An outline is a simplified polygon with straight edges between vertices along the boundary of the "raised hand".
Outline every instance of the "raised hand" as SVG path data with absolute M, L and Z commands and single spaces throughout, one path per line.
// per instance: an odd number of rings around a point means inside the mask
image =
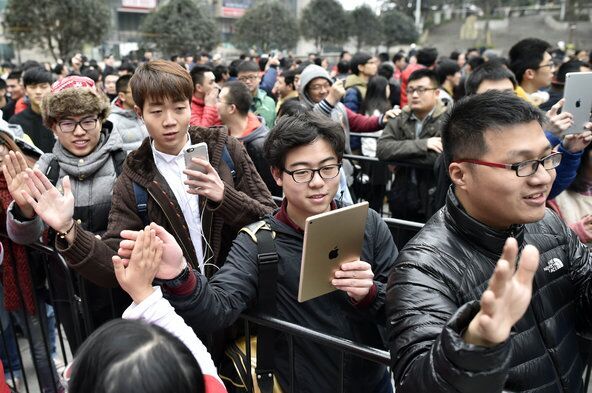
M 58 232 L 65 232 L 73 226 L 74 203 L 74 198 L 71 189 L 70 181 L 68 175 L 62 179 L 63 195 L 56 189 L 41 171 L 37 170 L 27 169 L 24 174 L 24 178 L 29 191 L 22 190 L 21 193 L 26 200 L 33 208 L 39 217 L 48 225 Z
M 565 149 L 572 153 L 582 152 L 590 143 L 592 140 L 592 131 L 590 131 L 592 128 L 592 123 L 588 122 L 584 127 L 584 132 L 577 134 L 572 134 L 566 135 L 562 143 Z
M 163 247 L 162 260 L 156 273 L 156 278 L 163 280 L 167 280 L 175 278 L 182 272 L 186 265 L 186 261 L 183 257 L 182 251 L 175 238 L 162 227 L 154 223 L 150 223 L 150 229 L 154 231 L 156 236 L 163 242 Z M 124 266 L 128 264 L 140 232 L 138 231 L 125 230 L 121 232 L 122 241 L 117 252 Z
M 517 271 L 514 267 L 518 251 L 518 246 L 516 240 L 512 238 L 508 238 L 504 247 L 502 255 L 490 280 L 487 290 L 481 296 L 481 308 L 477 315 L 471 321 L 464 335 L 465 342 L 486 347 L 492 347 L 501 343 L 509 338 L 511 329 L 524 314 L 531 300 L 533 279 L 538 266 L 539 252 L 534 246 L 528 245 L 523 249 Z
M 443 150 L 443 146 L 442 142 L 441 137 L 432 137 L 427 139 L 427 150 L 431 150 L 436 152 L 437 153 L 442 153 Z
M 199 158 L 192 158 L 192 162 L 204 168 L 205 174 L 199 171 L 187 169 L 183 171 L 187 176 L 188 178 L 184 183 L 190 187 L 187 191 L 188 193 L 205 197 L 215 202 L 218 202 L 222 201 L 224 194 L 224 184 L 220 177 L 216 171 L 207 160 L 203 160 Z
M 156 236 L 156 231 L 147 227 L 143 230 L 139 231 L 127 266 L 119 256 L 112 257 L 116 277 L 122 289 L 126 291 L 137 305 L 153 293 L 152 283 L 161 263 L 163 252 L 163 241 Z
M 25 177 L 25 172 L 29 167 L 24 156 L 19 152 L 10 151 L 4 158 L 3 161 L 2 170 L 7 183 L 8 190 L 24 216 L 31 219 L 35 214 L 33 207 L 28 203 L 22 192 L 24 191 L 28 193 L 30 191 L 26 184 Z
M 566 99 L 562 99 L 556 103 L 546 114 L 549 121 L 549 131 L 556 135 L 560 135 L 566 130 L 573 125 L 573 115 L 568 112 L 563 112 L 560 114 L 558 114 L 559 109 L 563 107 L 565 100 Z
M 331 284 L 340 290 L 347 292 L 348 296 L 358 302 L 360 301 L 369 293 L 370 289 L 374 284 L 373 279 L 374 275 L 369 263 L 358 260 L 359 261 L 350 262 L 341 264 L 340 269 L 336 270 L 332 279 Z

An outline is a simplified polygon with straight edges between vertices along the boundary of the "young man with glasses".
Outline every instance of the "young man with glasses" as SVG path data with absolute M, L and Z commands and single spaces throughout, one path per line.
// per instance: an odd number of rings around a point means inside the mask
M 342 207 L 335 199 L 339 184 L 339 173 L 345 144 L 344 135 L 340 125 L 321 114 L 310 112 L 291 116 L 283 116 L 269 134 L 265 146 L 265 153 L 277 185 L 283 187 L 285 197 L 281 207 L 264 219 L 274 232 L 274 242 L 278 256 L 277 290 L 276 294 L 277 318 L 323 333 L 334 335 L 377 348 L 384 348 L 380 330 L 384 325 L 384 294 L 386 278 L 397 255 L 397 250 L 389 230 L 378 214 L 370 210 L 367 219 L 361 260 L 345 263 L 335 272 L 331 282 L 338 290 L 300 304 L 297 299 L 304 237 L 303 228 L 308 217 Z M 246 310 L 254 308 L 258 290 L 258 247 L 251 234 L 242 231 L 235 240 L 224 266 L 209 280 L 194 270 L 185 269 L 184 279 L 166 290 L 171 295 L 171 305 L 200 336 L 229 326 Z M 338 392 L 341 379 L 339 368 L 339 352 L 306 340 L 295 339 L 291 354 L 286 336 L 278 334 L 275 338 L 274 353 L 275 374 L 283 391 L 310 392 Z M 347 392 L 392 392 L 391 379 L 386 367 L 345 354 L 344 385 Z M 169 235 L 164 234 L 162 238 L 170 252 L 163 255 L 163 265 L 174 269 L 182 264 L 182 252 Z M 290 366 L 291 355 L 294 360 L 294 385 L 291 387 Z
M 237 79 L 248 87 L 249 91 L 253 97 L 253 101 L 251 107 L 251 111 L 264 119 L 266 127 L 271 127 L 274 125 L 276 116 L 275 107 L 275 101 L 267 95 L 266 91 L 260 88 L 261 79 L 259 67 L 255 62 L 249 61 L 244 61 L 243 63 L 239 64 L 238 69 Z M 275 77 L 274 75 L 272 86 L 275 84 Z
M 444 152 L 453 184 L 448 193 L 446 204 L 402 250 L 390 274 L 387 292 L 387 313 L 392 364 L 397 392 L 556 392 L 582 392 L 584 363 L 577 335 L 588 336 L 592 331 L 592 261 L 588 250 L 559 218 L 544 206 L 556 175 L 555 169 L 561 161 L 560 153 L 554 152 L 543 131 L 544 114 L 526 101 L 505 92 L 489 91 L 462 100 L 455 105 L 442 130 Z
M 414 221 L 424 222 L 431 216 L 432 212 L 430 205 L 430 189 L 435 188 L 435 180 L 433 170 L 433 166 L 438 156 L 442 151 L 442 145 L 440 134 L 446 108 L 439 99 L 439 87 L 437 74 L 432 70 L 423 68 L 414 72 L 409 77 L 407 85 L 407 95 L 409 102 L 403 109 L 401 115 L 389 121 L 377 144 L 377 158 L 386 161 L 395 161 L 411 165 L 412 167 L 400 166 L 396 168 L 396 175 L 389 199 L 389 207 L 393 217 Z
M 548 42 L 535 38 L 526 38 L 515 44 L 509 51 L 509 68 L 514 74 L 518 83 L 516 90 L 518 96 L 528 100 L 537 106 L 544 102 L 540 98 L 533 94 L 550 86 L 554 75 L 555 67 L 552 57 L 548 52 L 551 46 Z

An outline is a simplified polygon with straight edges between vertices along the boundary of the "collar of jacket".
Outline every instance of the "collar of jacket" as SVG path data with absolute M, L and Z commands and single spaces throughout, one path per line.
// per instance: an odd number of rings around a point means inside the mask
M 502 252 L 505 242 L 508 237 L 515 237 L 521 250 L 524 243 L 524 230 L 525 226 L 521 224 L 512 225 L 508 230 L 502 231 L 494 229 L 483 224 L 471 217 L 464 209 L 454 194 L 454 189 L 452 185 L 447 192 L 446 208 L 453 225 L 456 229 L 460 233 L 492 258 L 499 258 Z
M 367 88 L 367 81 L 358 75 L 354 74 L 351 74 L 346 77 L 344 84 L 344 89 L 348 89 L 352 87 L 357 87 L 362 95 L 362 99 L 364 98 Z
M 436 105 L 430 117 L 433 119 L 435 119 L 439 117 L 444 114 L 447 110 L 447 107 L 439 100 L 437 100 Z M 404 121 L 408 121 L 411 119 L 412 111 L 409 105 L 406 105 L 402 110 L 404 117 L 405 115 Z

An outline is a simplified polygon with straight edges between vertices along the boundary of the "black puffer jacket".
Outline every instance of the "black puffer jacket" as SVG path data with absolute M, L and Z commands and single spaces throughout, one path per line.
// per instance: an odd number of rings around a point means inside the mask
M 496 231 L 472 219 L 462 208 L 450 189 L 446 206 L 436 213 L 423 229 L 401 252 L 390 275 L 387 290 L 387 316 L 392 363 L 398 393 L 413 392 L 538 392 L 583 392 L 582 376 L 584 363 L 579 351 L 576 333 L 589 334 L 592 324 L 592 264 L 588 250 L 568 228 L 550 211 L 537 223 L 515 226 L 508 232 Z M 487 285 L 508 235 L 516 237 L 519 245 L 532 244 L 540 251 L 540 263 L 534 279 L 532 301 L 523 318 L 513 327 L 510 339 L 491 349 L 465 344 L 461 335 L 479 309 L 479 300 Z

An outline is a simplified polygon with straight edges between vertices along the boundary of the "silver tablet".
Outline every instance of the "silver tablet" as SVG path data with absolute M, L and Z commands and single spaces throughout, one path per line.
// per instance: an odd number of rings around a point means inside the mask
M 562 134 L 569 134 L 582 133 L 584 130 L 584 125 L 591 120 L 592 104 L 592 72 L 576 72 L 566 74 L 566 79 L 564 93 L 565 102 L 562 111 L 571 113 L 573 116 L 574 124 Z

